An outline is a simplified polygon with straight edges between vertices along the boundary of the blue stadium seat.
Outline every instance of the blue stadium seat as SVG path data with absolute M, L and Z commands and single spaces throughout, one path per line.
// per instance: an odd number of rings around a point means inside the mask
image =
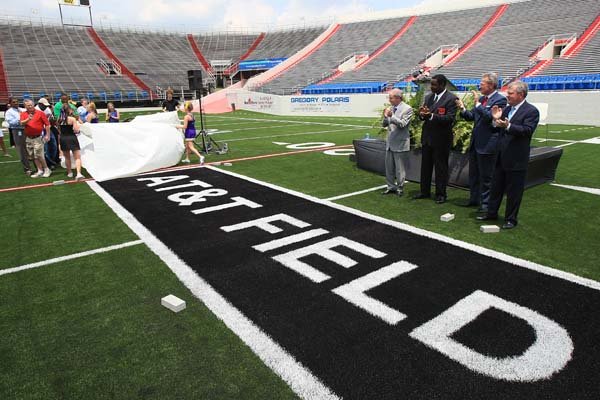
M 135 92 L 131 91 L 130 90 L 127 94 L 128 101 L 129 100 L 134 100 L 136 99 L 136 95 Z
M 114 100 L 119 101 L 123 100 L 122 99 L 122 93 L 119 91 L 115 92 L 114 93 Z
M 93 101 L 94 97 L 94 93 L 92 92 L 88 92 L 86 93 L 86 97 L 87 97 L 89 101 Z
M 143 99 L 147 99 L 149 96 L 147 91 L 141 91 L 141 98 Z
M 107 101 L 107 96 L 106 92 L 100 92 L 99 95 L 100 100 L 105 101 Z
M 71 93 L 70 96 L 71 99 L 75 101 L 78 101 L 79 99 L 79 94 L 77 93 Z
M 328 83 L 320 85 L 310 85 L 300 90 L 302 94 L 341 94 L 362 93 L 366 94 L 383 92 L 387 87 L 387 82 L 379 82 L 332 83 Z
M 31 94 L 27 92 L 24 92 L 22 98 L 23 96 L 23 100 L 30 99 L 31 101 L 32 97 Z
M 61 94 L 60 92 L 56 92 L 54 95 L 54 102 L 56 102 L 60 101 Z

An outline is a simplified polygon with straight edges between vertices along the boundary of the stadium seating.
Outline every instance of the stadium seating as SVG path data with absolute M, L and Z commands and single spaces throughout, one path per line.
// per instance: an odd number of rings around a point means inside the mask
M 283 31 L 268 32 L 263 40 L 252 53 L 249 59 L 287 58 L 295 53 L 310 43 L 324 31 L 326 27 L 295 29 Z
M 418 86 L 414 83 L 410 81 L 399 81 L 401 82 L 396 82 L 393 86 L 394 88 L 398 88 L 403 90 L 404 91 L 414 91 L 418 90 Z
M 303 87 L 309 84 L 315 83 L 338 66 L 345 57 L 358 51 L 370 53 L 382 44 L 393 34 L 388 31 L 387 26 L 391 25 L 401 27 L 407 18 L 390 19 L 383 23 L 379 21 L 371 21 L 345 24 L 320 48 L 300 62 L 296 66 L 262 87 L 261 90 L 278 94 L 288 94 L 298 91 Z
M 243 34 L 226 32 L 224 33 L 218 33 L 199 35 L 193 35 L 200 50 L 209 63 L 213 60 L 228 60 L 232 63 L 237 61 L 249 48 L 258 36 L 258 34 Z
M 375 80 L 396 81 L 403 78 L 412 72 L 427 54 L 441 46 L 455 44 L 462 45 L 472 37 L 485 23 L 495 11 L 497 7 L 487 7 L 478 9 L 419 16 L 406 33 L 378 57 L 361 69 L 345 73 L 336 79 L 335 82 L 347 82 Z M 389 36 L 393 35 L 397 29 L 392 29 L 388 23 L 381 25 L 386 29 Z
M 389 40 L 411 17 L 395 18 L 333 25 L 329 27 L 301 28 L 268 32 L 260 42 L 258 34 L 236 33 L 213 33 L 192 36 L 207 60 L 229 60 L 233 63 L 248 53 L 253 43 L 258 43 L 248 59 L 283 58 L 294 61 L 260 79 L 261 74 L 249 80 L 248 88 L 279 94 L 315 91 L 332 93 L 377 92 L 393 86 L 407 89 L 406 76 L 432 51 L 444 45 L 464 46 L 486 23 L 499 7 L 494 6 L 465 10 L 416 16 L 413 24 L 387 48 L 359 69 L 331 77 L 341 62 L 353 54 L 372 54 Z M 153 93 L 170 86 L 178 90 L 188 88 L 187 69 L 203 69 L 185 34 L 170 32 L 152 32 L 127 29 L 96 29 L 97 33 L 110 51 L 133 74 L 128 77 L 108 68 L 112 64 L 84 28 L 4 18 L 0 22 L 2 65 L 5 71 L 0 98 L 10 95 L 35 98 L 35 94 L 65 92 L 76 98 L 139 100 L 153 98 Z M 445 73 L 461 90 L 476 85 L 483 72 L 496 71 L 507 82 L 529 69 L 536 62 L 530 58 L 537 48 L 553 36 L 580 36 L 600 14 L 599 0 L 530 0 L 512 2 L 485 34 L 450 64 L 429 73 Z M 533 90 L 597 90 L 600 71 L 600 34 L 596 34 L 576 52 L 567 58 L 556 58 L 543 69 L 532 71 L 527 79 Z M 301 52 L 320 35 L 327 38 L 310 51 Z M 327 77 L 337 86 L 305 87 L 321 81 Z M 226 61 L 219 69 L 228 72 Z M 139 77 L 143 84 L 132 82 Z M 372 83 L 387 82 L 386 86 Z
M 530 90 L 552 91 L 553 90 L 581 90 L 600 89 L 600 73 L 596 74 L 561 75 L 539 76 L 526 77 L 521 80 L 528 83 Z
M 597 74 L 600 73 L 600 35 L 596 34 L 578 53 L 567 59 L 555 59 L 552 65 L 541 72 L 545 75 L 556 75 L 579 74 L 583 72 L 589 74 L 593 73 Z
M 600 3 L 596 0 L 535 0 L 511 3 L 507 10 L 492 28 L 461 57 L 450 65 L 441 68 L 437 70 L 450 78 L 480 78 L 483 73 L 493 71 L 506 79 L 514 78 L 531 66 L 530 57 L 532 53 L 551 36 L 575 33 L 580 34 L 596 17 L 600 11 Z
M 159 87 L 164 88 L 171 87 L 175 89 L 188 88 L 187 70 L 203 69 L 192 51 L 185 35 L 176 33 L 143 32 L 115 29 L 107 29 L 105 30 L 97 30 L 98 34 L 114 54 L 137 76 L 153 90 Z
M 8 23 L 8 19 L 0 22 L 0 34 L 3 39 L 1 44 L 4 55 L 4 61 L 11 94 L 20 97 L 34 93 L 52 93 L 56 91 L 68 93 L 78 93 L 121 90 L 136 90 L 136 86 L 123 76 L 106 76 L 96 64 L 101 57 L 98 53 L 98 49 L 91 42 L 85 30 L 77 27 L 67 27 L 52 25 L 39 25 L 16 21 Z

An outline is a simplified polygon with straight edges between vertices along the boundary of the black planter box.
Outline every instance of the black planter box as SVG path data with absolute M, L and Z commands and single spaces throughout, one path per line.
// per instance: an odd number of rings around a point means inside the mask
M 563 152 L 562 148 L 546 147 L 531 147 L 526 183 L 526 188 L 554 180 L 557 167 Z M 369 139 L 353 140 L 355 154 L 354 160 L 359 168 L 380 174 L 385 176 L 385 141 Z M 468 154 L 452 151 L 449 160 L 449 185 L 461 188 L 468 188 L 469 165 Z M 407 180 L 420 183 L 421 153 L 420 149 L 412 149 L 406 167 Z

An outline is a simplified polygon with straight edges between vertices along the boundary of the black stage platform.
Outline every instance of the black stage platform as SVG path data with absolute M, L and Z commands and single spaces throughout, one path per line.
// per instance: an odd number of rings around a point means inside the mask
M 532 147 L 529 161 L 526 184 L 526 188 L 554 180 L 559 161 L 563 152 L 563 148 L 547 147 Z M 358 167 L 385 176 L 385 141 L 369 139 L 353 140 L 354 149 L 356 153 L 355 158 Z M 451 152 L 449 163 L 449 185 L 461 188 L 468 188 L 468 180 L 469 170 L 468 155 L 458 152 Z M 407 171 L 407 181 L 420 182 L 421 149 L 413 149 L 408 160 Z

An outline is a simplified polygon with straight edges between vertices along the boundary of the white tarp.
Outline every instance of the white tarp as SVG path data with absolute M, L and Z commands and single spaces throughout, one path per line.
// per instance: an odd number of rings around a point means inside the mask
M 81 125 L 79 139 L 81 150 L 82 164 L 93 178 L 100 181 L 129 176 L 157 169 L 176 165 L 180 160 L 184 151 L 184 144 L 182 131 L 176 128 L 180 123 L 176 112 L 137 116 L 132 122 L 122 123 L 108 123 L 94 124 L 86 123 Z

